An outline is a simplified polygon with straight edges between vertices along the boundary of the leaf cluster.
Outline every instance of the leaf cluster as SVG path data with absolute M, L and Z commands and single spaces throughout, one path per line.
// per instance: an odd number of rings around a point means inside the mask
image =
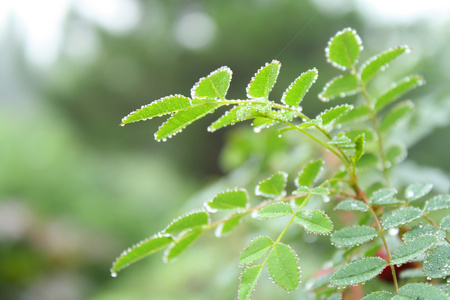
M 163 230 L 123 252 L 110 269 L 113 275 L 130 264 L 158 251 L 164 250 L 164 262 L 173 261 L 208 230 L 214 229 L 217 238 L 229 234 L 248 216 L 264 222 L 280 218 L 286 221 L 284 229 L 276 236 L 262 235 L 254 238 L 240 254 L 238 263 L 243 267 L 238 294 L 239 299 L 249 299 L 264 269 L 278 286 L 289 292 L 297 289 L 301 281 L 301 262 L 308 257 L 299 257 L 284 235 L 289 230 L 304 230 L 309 233 L 330 236 L 330 243 L 337 247 L 341 258 L 331 261 L 325 275 L 311 280 L 308 289 L 318 299 L 340 299 L 346 295 L 347 287 L 358 285 L 365 295 L 363 299 L 448 299 L 448 294 L 438 284 L 450 275 L 450 240 L 446 237 L 450 227 L 450 217 L 446 216 L 437 222 L 433 216 L 435 211 L 448 212 L 450 208 L 449 194 L 432 195 L 432 183 L 414 183 L 405 187 L 402 193 L 391 186 L 389 174 L 391 168 L 406 158 L 406 147 L 398 141 L 391 141 L 388 136 L 398 122 L 405 121 L 414 110 L 413 102 L 409 100 L 398 101 L 408 92 L 425 83 L 420 75 L 411 75 L 397 81 L 380 93 L 370 93 L 370 82 L 382 73 L 394 60 L 411 51 L 406 45 L 392 48 L 371 58 L 357 67 L 363 47 L 361 39 L 354 29 L 346 28 L 331 38 L 325 50 L 327 61 L 343 73 L 328 81 L 318 98 L 325 102 L 358 94 L 358 101 L 330 107 L 314 117 L 308 117 L 302 110 L 301 103 L 318 76 L 318 71 L 314 68 L 299 75 L 287 88 L 278 102 L 271 100 L 270 95 L 280 71 L 281 63 L 275 60 L 266 64 L 257 71 L 248 84 L 245 99 L 226 99 L 233 72 L 227 67 L 221 67 L 202 78 L 192 87 L 190 98 L 178 94 L 162 98 L 142 107 L 123 118 L 121 125 L 170 115 L 154 135 L 157 140 L 165 141 L 195 121 L 225 106 L 228 110 L 207 128 L 211 132 L 244 121 L 251 120 L 255 133 L 275 125 L 280 136 L 289 131 L 301 133 L 333 154 L 341 165 L 340 170 L 327 165 L 324 159 L 316 157 L 304 165 L 290 185 L 287 173 L 280 171 L 260 181 L 255 187 L 254 200 L 244 186 L 224 191 L 211 198 L 201 210 L 192 212 L 176 219 Z M 381 276 L 386 268 L 392 273 L 392 290 L 364 291 L 360 284 Z M 413 262 L 421 273 L 418 282 L 398 275 L 398 267 Z M 333 230 L 335 221 L 330 216 L 337 213 L 351 214 L 358 222 Z M 364 187 L 359 180 L 361 173 L 371 171 L 375 179 Z M 317 202 L 320 198 L 331 200 L 325 212 Z M 397 247 L 393 248 L 388 241 L 392 231 L 397 239 Z M 376 255 L 380 247 L 386 255 Z M 324 169 L 329 176 L 323 177 Z

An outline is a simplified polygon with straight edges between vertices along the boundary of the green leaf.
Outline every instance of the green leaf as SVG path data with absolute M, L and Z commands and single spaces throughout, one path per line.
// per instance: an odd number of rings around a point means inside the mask
M 143 106 L 139 109 L 130 113 L 122 119 L 121 126 L 123 126 L 126 124 L 135 122 L 142 121 L 172 113 L 189 108 L 191 105 L 191 100 L 181 95 L 170 95 L 172 96 L 165 97 L 155 101 L 147 105 Z
M 450 230 L 450 215 L 446 217 L 445 217 L 441 220 L 440 227 L 443 230 Z
M 274 243 L 269 237 L 265 236 L 261 236 L 252 240 L 247 248 L 246 248 L 241 252 L 239 260 L 239 264 L 243 265 L 250 264 L 262 258 L 273 245 Z
M 404 101 L 395 106 L 383 119 L 381 123 L 380 128 L 381 132 L 384 133 L 388 130 L 403 118 L 413 112 L 414 108 L 414 104 L 410 101 Z
M 263 266 L 261 265 L 259 266 L 253 266 L 246 268 L 242 274 L 241 274 L 239 290 L 239 300 L 245 300 L 250 299 L 251 294 L 254 289 L 259 278 L 262 272 Z
M 341 210 L 360 211 L 368 211 L 369 207 L 364 203 L 361 201 L 350 199 L 349 200 L 345 200 L 339 203 L 335 208 L 335 210 Z
M 139 260 L 147 256 L 163 249 L 170 245 L 173 241 L 171 236 L 162 234 L 158 234 L 137 244 L 121 253 L 114 263 L 111 269 L 111 274 L 114 278 L 118 271 Z
M 428 194 L 431 190 L 433 186 L 432 184 L 428 183 L 417 183 L 413 184 L 410 184 L 405 190 L 405 197 L 408 202 L 411 202 L 416 200 Z
M 354 129 L 345 132 L 346 136 L 350 138 L 351 140 L 355 140 L 358 135 L 364 134 L 365 140 L 366 141 L 372 141 L 374 138 L 374 132 L 370 129 Z M 350 113 L 352 112 L 351 110 Z
M 384 94 L 380 96 L 375 104 L 375 110 L 378 111 L 399 98 L 407 92 L 411 90 L 416 87 L 424 84 L 424 80 L 421 76 L 416 75 L 410 76 L 405 78 L 399 82 L 393 84 L 392 88 Z
M 337 122 L 342 124 L 357 121 L 363 121 L 369 119 L 371 111 L 368 105 L 360 105 L 355 107 L 350 111 L 341 117 L 339 119 Z
M 281 99 L 282 103 L 283 103 L 292 107 L 298 107 L 306 93 L 309 91 L 310 87 L 314 84 L 318 77 L 318 72 L 316 68 L 312 69 L 307 71 L 303 73 L 293 82 L 290 85 L 283 94 Z
M 425 225 L 419 224 L 414 226 L 408 231 L 403 234 L 402 238 L 404 242 L 408 242 L 421 236 L 426 235 L 434 235 L 438 238 L 441 239 L 445 236 L 444 232 L 436 230 L 432 225 Z
M 165 262 L 170 262 L 172 261 L 179 255 L 183 252 L 192 244 L 199 238 L 204 231 L 202 230 L 190 230 L 182 234 L 182 236 L 177 239 L 172 245 L 167 248 L 164 254 L 164 258 L 163 258 Z
M 334 273 L 330 279 L 330 283 L 337 286 L 344 286 L 355 285 L 369 280 L 381 273 L 387 264 L 382 258 L 376 257 L 367 257 L 359 260 L 348 264 Z
M 239 105 L 232 108 L 232 109 L 228 111 L 221 117 L 214 122 L 208 127 L 208 131 L 210 132 L 214 132 L 219 129 L 220 129 L 229 125 L 233 125 L 238 122 L 242 121 L 237 118 L 237 111 L 238 111 L 245 105 Z
M 319 95 L 320 100 L 327 102 L 334 99 L 338 97 L 342 98 L 357 93 L 359 90 L 359 86 L 357 78 L 354 74 L 348 73 L 350 74 L 340 75 L 330 80 L 324 87 L 322 91 Z
M 362 156 L 364 153 L 364 148 L 365 138 L 364 134 L 362 134 L 356 137 L 354 142 L 355 144 L 355 154 L 351 157 L 354 164 L 356 164 Z
M 306 231 L 317 234 L 327 234 L 332 231 L 333 227 L 332 223 L 329 217 L 323 212 L 317 209 L 312 210 L 300 210 L 295 216 L 294 221 L 298 224 L 302 226 Z
M 268 197 L 276 197 L 283 196 L 286 194 L 284 190 L 286 186 L 288 174 L 284 172 L 277 172 L 269 178 L 262 181 L 257 185 L 255 193 L 256 195 L 260 195 Z
M 422 216 L 422 212 L 420 209 L 413 207 L 403 207 L 386 213 L 382 216 L 381 221 L 383 229 L 387 229 L 395 227 L 406 224 L 415 220 Z
M 263 98 L 267 99 L 269 94 L 273 87 L 275 83 L 278 76 L 281 64 L 279 61 L 274 60 L 270 63 L 266 63 L 264 67 L 260 68 L 251 80 L 247 88 L 247 98 Z
M 391 264 L 399 265 L 405 263 L 414 259 L 422 254 L 433 246 L 438 240 L 436 236 L 432 235 L 423 235 L 405 243 L 400 246 L 392 255 Z
M 434 248 L 428 252 L 425 260 L 423 264 L 423 269 L 425 273 L 428 278 L 442 278 L 450 275 L 450 245 L 439 245 Z
M 242 215 L 238 214 L 235 214 L 228 218 L 228 220 L 218 225 L 215 232 L 216 237 L 221 237 L 226 235 L 229 233 L 236 227 L 240 224 L 242 219 Z
M 215 98 L 224 99 L 229 87 L 231 81 L 232 73 L 231 69 L 225 66 L 224 66 L 212 72 L 207 76 L 202 78 L 192 87 L 191 92 L 191 98 Z
M 327 61 L 337 68 L 344 70 L 348 68 L 352 68 L 357 61 L 360 53 L 363 48 L 361 40 L 354 29 L 346 28 L 338 32 L 335 36 L 331 38 L 326 49 L 325 48 L 326 53 Z
M 307 164 L 302 170 L 299 175 L 296 181 L 298 187 L 304 186 L 309 187 L 311 187 L 314 183 L 322 170 L 323 165 L 324 161 L 320 159 L 318 160 L 312 161 Z
M 268 128 L 276 124 L 277 122 L 272 119 L 268 118 L 262 118 L 258 117 L 260 118 L 255 118 L 252 123 L 253 128 L 254 132 L 258 133 L 261 129 Z
M 444 195 L 439 195 L 427 200 L 424 207 L 424 211 L 428 212 L 437 210 L 446 209 L 450 208 L 450 197 L 449 193 Z
M 188 229 L 192 229 L 207 225 L 209 224 L 209 214 L 203 211 L 198 211 L 200 212 L 195 212 L 181 217 L 173 221 L 164 231 L 164 233 L 171 234 L 178 233 Z
M 210 113 L 214 112 L 215 109 L 222 105 L 222 104 L 215 102 L 211 102 L 211 99 L 195 99 L 191 107 L 182 111 L 176 113 L 164 123 L 160 127 L 155 135 L 155 139 L 159 141 L 164 141 L 169 138 L 183 130 L 187 126 L 199 119 Z
M 385 291 L 376 291 L 360 299 L 363 300 L 390 300 L 393 296 L 394 295 L 390 293 Z
M 328 195 L 330 192 L 327 188 L 323 187 L 316 187 L 312 189 L 311 188 L 310 193 L 313 195 Z
M 443 300 L 448 300 L 448 296 L 442 291 L 436 287 L 425 283 L 410 283 L 401 287 L 398 291 L 397 295 L 392 298 L 392 300 L 417 299 Z
M 317 118 L 322 120 L 322 125 L 326 125 L 338 119 L 354 108 L 353 107 L 352 105 L 344 104 L 326 110 L 321 113 Z
M 234 189 L 236 190 L 231 190 L 220 193 L 212 200 L 207 203 L 208 208 L 213 211 L 217 210 L 238 209 L 238 208 L 245 209 L 248 203 L 248 195 L 246 189 Z
M 303 194 L 310 194 L 310 189 L 308 187 L 304 186 L 300 186 L 298 189 L 293 192 L 294 195 Z
M 284 289 L 288 291 L 294 291 L 298 287 L 300 280 L 300 269 L 296 253 L 292 250 L 290 246 L 281 243 L 277 243 L 273 248 L 269 254 L 267 260 L 267 265 L 269 273 L 274 282 L 278 285 Z
M 396 144 L 387 149 L 386 154 L 386 165 L 388 168 L 395 164 L 397 164 L 403 161 L 407 156 L 407 151 L 406 147 L 402 144 Z
M 259 210 L 257 216 L 261 219 L 271 219 L 285 216 L 286 215 L 291 214 L 293 213 L 291 205 L 289 203 L 281 202 L 276 202 L 266 206 Z
M 355 226 L 353 227 L 348 227 L 337 231 L 333 234 L 331 238 L 331 242 L 338 246 L 344 246 L 346 247 L 351 246 L 358 245 L 371 240 L 378 235 L 374 228 L 367 226 Z
M 362 66 L 360 70 L 360 77 L 362 81 L 366 83 L 370 81 L 377 72 L 382 71 L 396 58 L 402 54 L 406 52 L 406 53 L 410 52 L 409 46 L 401 46 L 394 48 L 390 49 L 378 55 L 371 58 L 366 62 Z
M 386 202 L 393 198 L 394 195 L 397 194 L 397 190 L 393 188 L 383 188 L 374 192 L 370 198 L 369 197 L 369 202 L 373 205 L 382 205 Z
M 331 141 L 328 142 L 328 144 L 331 144 L 341 146 L 351 146 L 352 140 L 345 135 L 345 133 L 341 132 L 336 135 L 338 136 L 333 137 Z

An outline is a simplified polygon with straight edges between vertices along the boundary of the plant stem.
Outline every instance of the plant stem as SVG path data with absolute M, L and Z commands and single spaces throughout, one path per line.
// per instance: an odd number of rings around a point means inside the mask
M 395 266 L 391 264 L 392 257 L 385 237 L 383 231 L 383 229 L 374 210 L 372 206 L 369 202 L 366 195 L 365 194 L 359 187 L 356 181 L 356 175 L 354 178 L 355 182 L 351 185 L 360 199 L 364 201 L 369 207 L 369 211 L 371 214 L 375 222 L 379 232 L 379 235 L 381 238 L 387 254 L 388 258 L 388 263 L 391 269 L 395 289 L 395 293 L 399 292 L 398 291 L 398 285 L 396 273 L 395 268 Z
M 365 98 L 367 103 L 370 110 L 370 117 L 372 121 L 376 135 L 377 135 L 377 143 L 379 150 L 380 156 L 382 163 L 382 168 L 387 186 L 389 187 L 390 185 L 390 180 L 389 171 L 387 166 L 387 162 L 384 150 L 384 148 L 381 131 L 380 128 L 379 123 L 376 116 L 376 112 L 374 109 L 374 107 L 369 94 L 368 93 L 365 84 L 361 82 L 361 91 Z

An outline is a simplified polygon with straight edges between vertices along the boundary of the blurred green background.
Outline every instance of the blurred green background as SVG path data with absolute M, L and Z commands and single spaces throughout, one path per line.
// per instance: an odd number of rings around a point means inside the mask
M 229 66 L 234 73 L 228 98 L 244 98 L 246 85 L 255 71 L 266 62 L 277 59 L 282 63 L 281 73 L 272 95 L 276 99 L 299 74 L 313 67 L 319 68 L 319 79 L 304 103 L 304 111 L 312 117 L 326 107 L 316 96 L 327 81 L 338 73 L 325 60 L 324 49 L 329 38 L 344 27 L 354 27 L 366 46 L 360 61 L 394 46 L 406 44 L 413 49 L 412 53 L 395 62 L 395 68 L 386 72 L 387 78 L 398 79 L 410 73 L 421 73 L 428 84 L 409 94 L 418 108 L 410 123 L 403 125 L 401 139 L 409 148 L 408 161 L 393 171 L 396 184 L 400 185 L 425 179 L 434 184 L 437 192 L 448 192 L 450 171 L 448 152 L 450 148 L 450 33 L 450 6 L 444 1 L 428 1 L 419 5 L 405 1 L 338 1 L 333 0 L 299 1 L 278 0 L 178 1 L 149 0 L 57 1 L 2 1 L 0 12 L 0 299 L 235 299 L 237 294 L 239 268 L 237 262 L 238 253 L 258 231 L 258 226 L 251 222 L 230 236 L 214 240 L 213 234 L 203 238 L 173 263 L 165 265 L 157 254 L 121 272 L 117 278 L 111 278 L 109 272 L 112 261 L 127 247 L 163 229 L 172 219 L 197 207 L 219 190 L 245 184 L 245 163 L 252 160 L 262 161 L 271 169 L 293 168 L 281 156 L 285 141 L 273 142 L 270 132 L 255 136 L 243 125 L 210 134 L 205 129 L 215 117 L 207 117 L 165 143 L 156 143 L 152 137 L 160 122 L 152 121 L 119 127 L 120 119 L 131 111 L 158 98 L 176 93 L 189 95 L 191 86 L 201 77 L 223 65 Z M 304 276 L 309 274 L 331 255 L 320 243 L 298 249 Z M 301 292 L 287 294 L 264 279 L 258 285 L 254 299 L 302 299 Z M 306 235 L 302 237 L 307 243 L 312 238 Z

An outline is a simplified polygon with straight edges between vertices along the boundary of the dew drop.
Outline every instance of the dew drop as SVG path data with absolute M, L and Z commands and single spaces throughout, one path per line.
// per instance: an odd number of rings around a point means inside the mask
M 395 236 L 399 233 L 399 229 L 397 228 L 390 228 L 388 231 L 389 235 L 394 236 Z
M 259 133 L 261 130 L 261 128 L 260 127 L 256 127 L 253 129 L 255 133 Z
M 111 277 L 115 278 L 116 276 L 117 278 L 117 273 L 115 272 L 111 272 Z

